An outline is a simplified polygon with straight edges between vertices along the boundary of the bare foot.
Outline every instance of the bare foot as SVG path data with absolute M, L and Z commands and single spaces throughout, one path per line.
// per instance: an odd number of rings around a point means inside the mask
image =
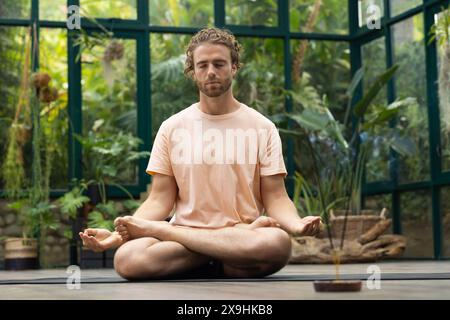
M 144 219 L 131 216 L 124 216 L 116 219 L 114 223 L 116 227 L 116 231 L 120 234 L 123 240 L 126 241 L 133 239 L 144 237 L 151 237 L 158 238 L 158 232 L 163 228 L 168 226 L 170 224 L 166 221 L 152 221 Z
M 266 216 L 260 216 L 254 221 L 250 224 L 239 224 L 235 225 L 235 227 L 252 230 L 257 228 L 270 227 L 275 227 L 280 228 L 280 226 L 276 220 L 270 217 Z

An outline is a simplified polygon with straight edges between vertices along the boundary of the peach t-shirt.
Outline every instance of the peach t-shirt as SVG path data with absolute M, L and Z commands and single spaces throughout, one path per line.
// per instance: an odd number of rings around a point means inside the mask
M 284 163 L 280 136 L 275 126 L 271 121 L 255 110 L 243 104 L 236 111 L 221 115 L 211 115 L 199 110 L 198 102 L 189 107 L 170 117 L 161 124 L 154 142 L 146 172 L 150 174 L 157 173 L 174 176 L 179 189 L 175 206 L 175 213 L 171 221 L 172 224 L 185 226 L 209 228 L 219 228 L 234 225 L 238 223 L 250 223 L 264 213 L 260 190 L 260 177 L 281 174 L 285 177 L 287 172 Z

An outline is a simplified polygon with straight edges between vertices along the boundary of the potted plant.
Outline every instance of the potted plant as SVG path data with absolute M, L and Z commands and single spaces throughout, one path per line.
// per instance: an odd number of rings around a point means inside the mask
M 49 117 L 53 104 L 58 98 L 58 90 L 50 85 L 51 79 L 49 74 L 41 72 L 30 66 L 30 62 L 34 62 L 34 55 L 31 59 L 31 34 L 36 35 L 36 27 L 34 24 L 30 29 L 25 52 L 22 78 L 18 102 L 14 117 L 9 128 L 6 151 L 1 172 L 5 182 L 6 198 L 13 201 L 9 206 L 17 212 L 22 229 L 22 238 L 6 238 L 5 243 L 5 269 L 19 269 L 36 268 L 40 265 L 45 265 L 44 245 L 48 229 L 57 229 L 59 225 L 54 211 L 55 207 L 49 200 L 49 184 L 55 145 L 52 133 L 52 123 Z M 25 164 L 23 153 L 31 148 L 32 152 L 32 158 Z M 36 41 L 32 53 L 38 53 Z M 34 74 L 30 75 L 30 70 L 35 70 Z M 31 172 L 27 172 L 29 167 Z
M 125 133 L 121 131 L 115 134 L 107 131 L 101 132 L 99 128 L 103 125 L 103 120 L 97 120 L 92 130 L 85 136 L 74 134 L 75 138 L 79 141 L 82 146 L 85 155 L 83 163 L 84 174 L 87 180 L 86 186 L 91 202 L 91 209 L 96 208 L 96 214 L 90 215 L 91 227 L 108 226 L 107 220 L 112 221 L 117 216 L 117 211 L 112 209 L 114 207 L 110 202 L 106 190 L 107 185 L 114 186 L 120 189 L 128 196 L 130 201 L 123 202 L 126 207 L 133 206 L 133 197 L 123 185 L 121 179 L 125 173 L 130 172 L 130 168 L 134 168 L 136 160 L 149 156 L 149 151 L 135 151 L 143 141 L 129 133 Z M 101 220 L 99 215 L 102 215 L 106 220 Z
M 362 98 L 353 108 L 353 112 L 351 103 L 354 91 L 361 80 L 364 72 L 360 69 L 355 75 L 347 92 L 349 98 L 344 124 L 335 119 L 329 109 L 326 100 L 320 105 L 310 108 L 303 108 L 301 112 L 278 115 L 273 119 L 279 122 L 289 119 L 296 125 L 296 130 L 279 129 L 281 133 L 304 138 L 307 152 L 311 158 L 313 179 L 316 187 L 315 191 L 298 172 L 295 178 L 296 182 L 295 197 L 304 196 L 302 202 L 294 198 L 300 210 L 309 214 L 320 214 L 325 224 L 324 239 L 328 244 L 320 243 L 320 250 L 309 255 L 322 261 L 329 259 L 336 265 L 336 279 L 339 279 L 338 267 L 343 258 L 349 258 L 343 252 L 347 229 L 348 214 L 361 214 L 361 190 L 363 178 L 363 173 L 368 153 L 374 140 L 374 128 L 385 125 L 398 114 L 401 109 L 415 103 L 414 99 L 410 98 L 402 99 L 388 105 L 376 106 L 371 103 L 380 91 L 390 80 L 397 70 L 399 66 L 394 66 L 376 78 L 373 84 Z M 415 146 L 411 139 L 401 136 L 395 128 L 385 128 L 382 136 L 378 135 L 388 146 L 403 155 L 415 153 Z M 331 217 L 332 209 L 338 207 L 344 208 L 342 219 L 342 230 L 336 230 L 337 223 Z M 325 141 L 333 151 L 333 165 L 321 158 L 321 147 Z M 347 285 L 349 289 L 358 289 L 358 284 L 351 283 L 346 284 L 337 281 L 325 284 L 328 288 L 333 289 L 345 290 Z M 292 92 L 287 92 L 295 101 L 301 104 L 303 99 Z M 371 229 L 371 233 L 380 232 L 380 227 L 385 228 L 389 223 L 384 221 L 375 231 Z M 353 129 L 349 134 L 345 131 L 351 120 L 353 120 Z M 321 291 L 323 283 L 319 283 L 316 289 Z M 354 119 L 349 119 L 352 112 Z M 340 240 L 338 244 L 333 238 Z M 382 220 L 386 211 L 383 211 Z M 404 248 L 403 241 L 400 246 Z
M 87 180 L 84 186 L 84 190 L 90 201 L 84 203 L 82 211 L 83 213 L 79 225 L 81 229 L 86 227 L 91 228 L 102 228 L 110 230 L 114 230 L 114 219 L 120 215 L 129 214 L 139 207 L 140 203 L 134 199 L 133 195 L 129 193 L 123 184 L 126 174 L 130 172 L 130 168 L 134 168 L 138 159 L 149 156 L 149 151 L 135 151 L 143 141 L 129 133 L 125 133 L 121 131 L 115 133 L 109 128 L 101 129 L 105 122 L 100 119 L 94 122 L 93 128 L 84 136 L 74 134 L 75 138 L 79 141 L 83 148 L 84 156 L 83 163 L 84 175 Z M 94 260 L 101 261 L 104 267 L 108 257 L 112 257 L 112 252 L 94 253 L 81 250 L 81 255 L 82 265 L 88 260 L 95 264 Z M 114 186 L 121 190 L 128 196 L 127 200 L 119 202 L 115 202 L 110 199 L 107 193 L 107 186 Z M 78 232 L 72 234 L 76 237 Z

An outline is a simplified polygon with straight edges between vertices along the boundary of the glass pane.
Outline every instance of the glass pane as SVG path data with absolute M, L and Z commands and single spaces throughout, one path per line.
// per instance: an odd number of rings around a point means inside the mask
M 392 198 L 391 194 L 380 194 L 382 195 L 377 195 L 365 196 L 364 199 L 364 209 L 371 210 L 373 210 L 376 214 L 380 214 L 384 207 L 385 208 L 387 209 L 385 216 L 389 219 L 392 219 L 392 212 L 391 208 L 392 202 Z M 392 222 L 390 228 L 385 232 L 392 233 L 393 233 L 393 226 Z
M 284 65 L 283 42 L 281 39 L 271 39 L 243 38 L 237 38 L 243 48 L 242 60 L 243 66 L 239 71 L 235 81 L 233 83 L 233 91 L 236 98 L 243 103 L 265 115 L 268 116 L 284 112 L 285 108 L 285 100 L 283 92 L 284 84 Z M 283 135 L 282 137 L 283 141 L 282 146 L 285 151 L 287 144 Z
M 422 0 L 390 0 L 391 8 L 391 15 L 392 17 L 400 14 L 410 9 L 417 7 L 417 6 L 422 4 Z
M 292 40 L 292 73 L 294 88 L 298 93 L 304 96 L 308 100 L 303 101 L 306 105 L 312 107 L 321 101 L 326 98 L 328 105 L 337 119 L 342 122 L 344 121 L 347 104 L 346 90 L 347 90 L 351 80 L 350 73 L 349 45 L 344 42 Z M 295 61 L 299 61 L 298 65 Z
M 4 1 L 0 1 L 0 18 L 11 18 L 15 19 L 20 18 L 25 19 L 29 19 L 31 14 L 31 0 L 8 0 Z
M 236 79 L 233 84 L 233 91 L 236 98 L 243 103 L 257 110 L 263 114 L 268 115 L 283 112 L 284 108 L 284 98 L 282 91 L 284 84 L 284 68 L 283 41 L 278 39 L 237 38 L 243 48 L 242 62 L 243 66 L 239 71 Z
M 40 20 L 51 20 L 66 21 L 67 17 L 67 0 L 39 0 L 39 16 Z
M 400 156 L 399 160 L 399 181 L 402 183 L 415 182 L 429 179 L 429 151 L 426 88 L 425 54 L 423 24 L 423 15 L 420 14 L 394 25 L 393 29 L 394 51 L 394 63 L 399 64 L 400 67 L 396 75 L 396 88 L 398 98 L 412 97 L 417 99 L 417 104 L 402 109 L 399 115 L 397 125 L 402 135 L 414 140 L 418 152 L 411 156 Z
M 8 133 L 16 113 L 18 106 L 19 97 L 21 93 L 21 84 L 23 77 L 23 72 L 25 65 L 27 43 L 30 46 L 28 34 L 28 29 L 21 27 L 0 27 L 0 95 L 2 98 L 2 103 L 0 109 L 0 150 L 2 150 L 0 158 L 0 189 L 5 189 L 4 168 L 6 157 L 7 143 L 10 139 Z M 13 163 L 10 163 L 10 168 L 14 168 L 13 176 L 17 174 L 15 169 L 18 163 L 25 161 L 24 168 L 29 168 L 29 158 L 19 155 L 29 151 L 30 153 L 28 144 L 20 149 L 17 156 L 13 158 Z M 27 108 L 22 105 L 21 110 L 18 114 L 19 116 L 18 123 L 25 129 L 30 126 L 29 117 L 25 117 Z M 25 176 L 29 176 L 30 172 L 27 172 Z M 26 84 L 25 91 L 28 87 Z
M 152 25 L 169 26 L 188 26 L 197 27 L 212 26 L 214 22 L 214 4 L 213 0 L 175 0 L 169 1 L 153 0 L 149 0 L 150 24 Z
M 237 25 L 248 25 L 255 26 L 259 25 L 270 26 L 278 26 L 277 0 L 262 0 L 258 1 L 248 0 L 226 0 L 225 2 L 226 24 Z
M 293 106 L 294 112 L 299 112 L 303 109 L 316 109 L 322 106 L 328 107 L 338 121 L 343 125 L 348 101 L 346 94 L 350 81 L 349 47 L 347 43 L 326 41 L 318 41 L 292 40 L 292 68 L 293 90 L 295 94 L 293 98 Z M 332 173 L 336 173 L 336 165 L 340 162 L 335 160 L 342 155 L 342 150 L 336 147 L 335 140 L 318 136 L 310 139 L 319 152 L 322 160 L 326 165 L 321 165 L 328 172 L 323 172 L 324 176 L 328 176 Z M 308 147 L 305 139 L 295 139 L 295 163 L 300 172 L 307 175 L 313 172 L 313 165 L 310 155 L 305 151 Z M 309 182 L 315 181 L 313 177 L 309 176 Z
M 290 0 L 290 30 L 293 32 L 308 32 L 325 33 L 348 34 L 348 7 L 347 3 L 340 0 L 323 0 L 320 2 L 313 0 Z
M 80 11 L 82 15 L 95 18 L 109 18 L 132 19 L 137 19 L 137 5 L 136 0 L 117 0 L 113 1 L 107 0 L 80 0 Z
M 433 257 L 434 253 L 433 248 L 432 208 L 431 196 L 430 192 L 422 191 L 402 193 L 400 198 L 402 233 L 407 239 L 406 249 L 404 255 L 405 257 L 412 258 L 428 258 Z
M 50 86 L 54 88 L 58 91 L 58 99 L 48 104 L 42 104 L 41 108 L 46 111 L 42 113 L 41 122 L 46 139 L 45 148 L 46 155 L 49 155 L 52 159 L 51 164 L 50 187 L 54 189 L 59 188 L 66 188 L 69 181 L 68 176 L 68 130 L 67 109 L 68 97 L 67 93 L 68 87 L 67 73 L 68 75 L 67 58 L 67 33 L 65 29 L 40 29 L 40 71 L 50 74 L 51 79 Z
M 376 20 L 381 19 L 384 15 L 384 0 L 358 0 L 358 7 L 359 25 L 360 27 L 372 25 Z
M 369 149 L 370 154 L 368 157 L 366 168 L 366 181 L 369 182 L 386 180 L 390 180 L 389 165 L 389 149 L 380 137 L 383 135 L 384 128 L 379 126 L 374 129 L 373 136 L 373 147 Z M 362 61 L 364 70 L 363 87 L 364 92 L 367 92 L 377 76 L 386 71 L 386 59 L 385 38 L 383 37 L 366 44 L 362 48 Z M 387 101 L 387 89 L 385 86 L 374 100 L 374 105 L 386 105 Z M 370 118 L 370 111 L 368 115 Z
M 447 258 L 450 257 L 450 204 L 448 200 L 446 200 L 450 198 L 450 187 L 445 187 L 441 189 L 441 208 L 442 226 L 442 230 L 443 246 L 442 255 Z
M 152 80 L 151 85 L 152 97 L 152 139 L 154 139 L 161 123 L 172 115 L 188 107 L 199 100 L 198 92 L 193 82 L 187 79 L 184 75 L 185 51 L 191 37 L 190 35 L 158 34 L 150 34 L 151 58 L 151 74 Z
M 448 25 L 450 21 L 450 11 L 448 10 L 435 16 L 435 22 L 438 27 L 437 38 L 438 79 L 439 87 L 440 118 L 441 126 L 442 165 L 442 171 L 450 171 L 450 47 L 448 35 L 450 32 L 450 26 Z M 445 28 L 448 28 L 446 36 L 445 32 Z
M 115 176 L 120 183 L 137 183 L 137 165 L 126 164 L 127 154 L 133 151 L 137 151 L 137 147 L 132 146 L 131 139 L 136 136 L 137 119 L 136 104 L 136 40 L 131 40 L 90 37 L 91 45 L 88 49 L 84 49 L 82 53 L 82 89 L 83 135 L 88 144 L 97 147 L 83 150 L 84 172 L 84 177 L 91 179 L 97 177 L 99 171 L 108 176 Z

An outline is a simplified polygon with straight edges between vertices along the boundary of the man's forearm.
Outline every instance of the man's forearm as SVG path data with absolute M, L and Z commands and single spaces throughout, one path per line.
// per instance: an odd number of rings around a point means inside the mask
M 144 201 L 134 214 L 136 217 L 149 220 L 156 221 L 161 221 L 166 219 L 172 211 L 173 207 L 169 209 L 168 205 L 163 205 L 160 201 L 150 198 L 149 198 L 145 201 Z
M 266 210 L 269 217 L 275 218 L 284 230 L 291 234 L 294 233 L 291 226 L 295 226 L 301 219 L 294 204 L 290 199 L 291 198 L 287 197 L 282 197 L 273 202 Z

